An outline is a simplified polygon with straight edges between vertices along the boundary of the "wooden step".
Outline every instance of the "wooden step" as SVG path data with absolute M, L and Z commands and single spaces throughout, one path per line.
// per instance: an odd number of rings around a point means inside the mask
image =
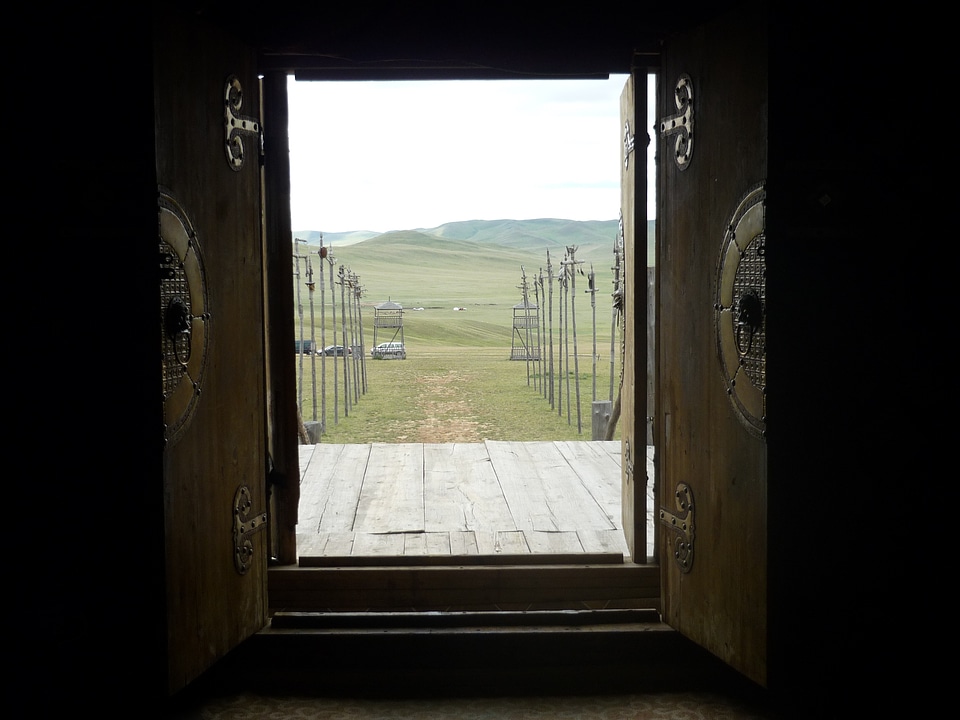
M 635 626 L 643 624 L 660 626 L 661 622 L 659 612 L 647 609 L 616 609 L 612 610 L 555 610 L 522 612 L 504 611 L 461 612 L 279 612 L 273 615 L 269 627 L 263 632 L 282 631 L 298 631 L 343 632 L 372 630 L 380 632 L 414 632 L 423 630 L 456 632 L 466 630 L 473 632 L 486 631 L 507 631 L 524 632 L 597 630 Z
M 268 627 L 245 642 L 219 669 L 231 682 L 250 691 L 333 694 L 364 697 L 461 696 L 555 693 L 639 692 L 648 689 L 663 689 L 716 679 L 731 670 L 668 626 L 656 620 L 656 612 L 453 613 L 279 613 Z
M 509 565 L 452 566 L 448 565 L 347 567 L 272 567 L 268 573 L 268 594 L 271 612 L 316 612 L 423 611 L 538 610 L 635 608 L 659 610 L 659 565 L 597 564 Z

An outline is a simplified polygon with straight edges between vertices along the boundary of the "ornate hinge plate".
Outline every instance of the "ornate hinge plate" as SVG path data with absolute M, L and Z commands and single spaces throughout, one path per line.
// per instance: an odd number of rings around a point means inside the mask
M 225 150 L 228 163 L 232 170 L 237 171 L 241 170 L 243 165 L 245 156 L 242 135 L 254 135 L 259 141 L 260 133 L 260 123 L 256 118 L 241 115 L 240 111 L 243 101 L 243 93 L 241 85 L 236 76 L 232 76 L 227 79 L 224 98 Z
M 233 525 L 234 547 L 234 561 L 237 572 L 243 576 L 250 568 L 254 553 L 252 536 L 266 527 L 267 519 L 267 513 L 255 514 L 251 512 L 252 506 L 252 500 L 249 486 L 240 486 L 235 493 L 233 505 L 234 521 Z
M 672 530 L 675 534 L 673 543 L 674 549 L 674 558 L 682 573 L 688 573 L 692 568 L 694 557 L 695 529 L 695 508 L 692 488 L 685 483 L 679 483 L 675 493 L 676 513 L 661 506 L 659 513 L 660 522 Z
M 674 91 L 677 114 L 661 119 L 660 128 L 661 137 L 666 139 L 672 136 L 676 136 L 674 156 L 675 163 L 680 170 L 686 169 L 691 161 L 693 150 L 694 124 L 693 90 L 691 77 L 683 73 L 679 78 Z
M 629 122 L 629 121 L 624 124 L 623 147 L 623 153 L 624 169 L 629 169 L 629 158 L 635 149 L 635 134 L 631 132 Z

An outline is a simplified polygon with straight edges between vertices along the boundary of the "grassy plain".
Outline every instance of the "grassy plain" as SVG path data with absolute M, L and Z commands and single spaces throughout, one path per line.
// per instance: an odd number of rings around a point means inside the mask
M 321 419 L 325 410 L 326 432 L 322 441 L 334 443 L 390 442 L 480 442 L 484 440 L 590 440 L 593 370 L 590 356 L 580 357 L 580 415 L 578 424 L 576 376 L 573 371 L 555 376 L 553 408 L 549 400 L 549 384 L 542 384 L 539 367 L 508 359 L 510 353 L 494 348 L 419 346 L 409 352 L 407 360 L 366 360 L 366 383 L 354 384 L 363 369 L 349 357 L 346 364 L 351 386 L 344 388 L 344 358 L 337 358 L 337 392 L 334 398 L 333 358 L 304 356 L 302 413 L 305 420 Z M 608 399 L 610 368 L 608 356 L 598 363 L 597 386 L 598 399 Z M 315 410 L 313 396 L 314 370 L 318 392 Z
M 361 344 L 360 322 L 366 366 L 347 358 L 350 390 L 344 388 L 344 358 L 337 358 L 336 388 L 334 384 L 334 357 L 296 356 L 303 420 L 323 419 L 325 403 L 325 442 L 478 442 L 484 439 L 523 440 L 590 439 L 594 381 L 598 400 L 610 398 L 613 270 L 612 239 L 608 252 L 595 246 L 583 254 L 595 256 L 596 293 L 588 292 L 589 260 L 581 264 L 568 293 L 562 293 L 558 282 L 549 280 L 546 249 L 527 250 L 431 236 L 411 231 L 387 235 L 334 250 L 335 262 L 318 257 L 319 246 L 298 243 L 297 253 L 303 257 L 295 302 L 297 338 L 314 339 L 318 345 Z M 528 280 L 528 300 L 553 309 L 544 322 L 547 338 L 552 324 L 554 365 L 553 407 L 540 376 L 549 377 L 549 365 L 510 360 L 515 305 L 521 302 L 524 272 Z M 377 305 L 390 299 L 404 307 L 402 339 L 395 330 L 373 329 Z M 376 343 L 403 339 L 407 349 L 407 360 L 371 360 L 369 350 Z M 342 313 L 350 290 L 341 283 L 341 266 L 347 278 L 354 274 L 361 291 L 358 313 Z M 564 249 L 555 247 L 549 252 L 554 276 L 560 273 Z M 315 289 L 312 294 L 306 289 L 308 257 Z M 543 272 L 543 295 L 538 299 L 533 286 Z M 619 376 L 619 352 L 615 352 L 614 378 Z M 548 341 L 541 339 L 544 358 L 549 358 Z M 594 326 L 596 330 L 596 372 L 594 376 Z M 574 316 L 576 320 L 576 354 L 574 350 Z M 579 420 L 576 383 L 579 376 Z M 332 268 L 334 297 L 330 297 Z M 602 267 L 604 253 L 611 259 Z

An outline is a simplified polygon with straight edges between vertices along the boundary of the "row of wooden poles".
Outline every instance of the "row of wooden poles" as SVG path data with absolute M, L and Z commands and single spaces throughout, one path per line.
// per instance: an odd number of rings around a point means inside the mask
M 299 333 L 298 413 L 303 441 L 317 442 L 328 426 L 326 361 L 331 356 L 333 367 L 333 423 L 338 425 L 340 417 L 348 417 L 351 409 L 368 390 L 365 345 L 361 305 L 363 289 L 358 276 L 343 265 L 338 265 L 331 249 L 322 245 L 317 254 L 321 270 L 314 274 L 312 255 L 300 254 L 298 246 L 307 242 L 296 238 L 293 258 Z M 535 324 L 524 323 L 528 386 L 535 386 L 561 418 L 566 407 L 567 423 L 572 426 L 575 405 L 578 434 L 583 428 L 576 315 L 577 275 L 585 275 L 576 256 L 577 246 L 567 246 L 556 275 L 549 250 L 546 254 L 546 276 L 542 267 L 531 282 L 521 265 L 521 290 L 524 309 L 530 308 L 531 283 L 536 313 Z M 586 275 L 592 311 L 592 402 L 598 404 L 597 379 L 596 276 L 592 266 Z M 611 325 L 609 397 L 607 407 L 613 403 L 618 317 L 618 304 L 613 302 Z M 309 356 L 312 382 L 312 422 L 304 423 L 304 361 Z M 342 345 L 344 354 L 326 355 L 326 294 L 329 290 L 333 327 L 333 345 Z M 614 244 L 614 299 L 622 290 L 622 246 L 619 241 Z M 320 290 L 320 339 L 317 345 L 315 318 L 315 294 Z M 556 282 L 558 297 L 557 339 L 555 343 L 554 310 L 554 286 Z M 306 316 L 302 287 L 307 288 L 307 306 L 309 313 L 309 339 L 305 335 Z M 320 352 L 320 394 L 318 400 L 317 365 L 318 348 Z M 570 372 L 571 356 L 575 388 L 571 399 Z M 339 314 L 337 303 L 337 285 L 340 293 Z M 592 435 L 598 435 L 595 422 Z
M 299 245 L 307 242 L 297 238 L 293 255 L 299 332 L 298 412 L 301 428 L 301 440 L 306 433 L 310 442 L 318 442 L 320 434 L 326 432 L 328 416 L 326 364 L 328 357 L 324 350 L 327 346 L 326 329 L 326 294 L 329 289 L 333 326 L 333 346 L 342 345 L 344 354 L 330 356 L 333 366 L 332 412 L 334 425 L 338 424 L 341 416 L 347 417 L 351 409 L 367 391 L 367 374 L 361 304 L 363 289 L 358 276 L 343 265 L 337 265 L 331 248 L 323 246 L 321 236 L 321 245 L 317 254 L 321 270 L 314 275 L 313 256 L 299 253 Z M 305 375 L 304 363 L 306 357 L 310 357 L 310 370 L 312 381 L 312 422 L 304 423 L 304 405 L 303 386 Z M 318 346 L 315 328 L 315 295 L 318 289 L 320 297 L 320 337 Z M 309 313 L 309 338 L 305 337 L 304 301 L 302 287 L 306 287 Z M 317 366 L 318 349 L 320 353 L 320 396 L 318 401 Z M 339 316 L 337 302 L 337 285 L 340 293 Z M 324 270 L 328 270 L 329 281 L 325 281 Z
M 577 276 L 585 275 L 580 266 L 583 262 L 576 259 L 577 246 L 566 246 L 559 272 L 555 274 L 550 252 L 546 251 L 546 276 L 542 267 L 531 281 L 522 265 L 520 287 L 525 312 L 532 307 L 536 309 L 536 323 L 524 322 L 527 374 L 527 385 L 538 389 L 554 411 L 562 418 L 565 406 L 568 425 L 572 425 L 575 406 L 578 435 L 583 433 L 576 306 Z M 592 311 L 592 402 L 595 407 L 599 401 L 597 390 L 597 366 L 596 275 L 592 266 L 586 276 Z M 611 323 L 609 397 L 606 402 L 607 414 L 613 402 L 616 359 L 616 341 L 618 322 L 618 303 L 613 302 Z M 614 299 L 622 290 L 622 249 L 619 241 L 614 243 Z M 554 312 L 554 283 L 556 283 L 558 312 L 555 343 Z M 571 356 L 575 389 L 571 400 Z M 535 302 L 530 306 L 531 284 Z M 595 422 L 592 435 L 599 434 Z M 547 353 L 543 352 L 543 345 L 547 345 Z

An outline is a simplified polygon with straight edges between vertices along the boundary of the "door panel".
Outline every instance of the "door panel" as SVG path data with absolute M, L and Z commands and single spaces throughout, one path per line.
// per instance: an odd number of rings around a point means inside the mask
M 622 379 L 620 391 L 621 408 L 622 526 L 633 562 L 646 563 L 646 458 L 647 356 L 645 349 L 647 311 L 646 234 L 646 165 L 647 135 L 644 129 L 646 114 L 645 76 L 633 74 L 627 80 L 620 99 L 620 125 L 623 143 L 621 170 L 621 215 L 623 250 L 623 340 L 626 351 L 623 356 Z
M 766 112 L 767 108 L 766 21 L 762 11 L 743 11 L 671 41 L 664 47 L 658 94 L 659 137 L 658 280 L 657 432 L 660 484 L 663 612 L 665 621 L 761 685 L 766 683 L 767 613 L 767 446 L 756 422 L 751 423 L 735 400 L 739 391 L 755 408 L 760 381 L 724 364 L 723 348 L 729 349 L 729 315 L 717 314 L 718 294 L 731 270 L 723 265 L 729 244 L 728 228 L 742 199 L 765 181 L 767 158 Z M 765 374 L 765 347 L 761 358 Z
M 161 260 L 161 332 L 165 409 L 163 461 L 167 597 L 168 693 L 181 689 L 229 650 L 266 624 L 266 578 L 264 392 L 262 281 L 257 124 L 229 121 L 242 131 L 228 142 L 228 118 L 258 117 L 258 87 L 253 55 L 242 47 L 192 20 L 168 14 L 155 18 L 154 53 L 155 129 Z

